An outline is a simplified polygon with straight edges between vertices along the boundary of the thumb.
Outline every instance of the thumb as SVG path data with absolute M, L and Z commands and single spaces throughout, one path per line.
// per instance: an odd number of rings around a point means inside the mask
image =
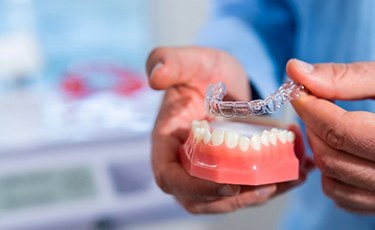
M 146 65 L 147 72 L 149 79 L 149 83 L 152 88 L 158 90 L 164 90 L 176 86 L 186 86 L 192 89 L 196 89 L 198 93 L 205 92 L 207 85 L 216 82 L 224 82 L 228 90 L 228 96 L 237 100 L 248 100 L 250 95 L 247 75 L 240 63 L 234 58 L 228 54 L 222 51 L 208 48 L 198 47 L 174 47 L 170 48 L 164 47 L 153 50 L 149 56 Z
M 162 48 L 157 48 L 152 51 L 149 56 L 146 64 L 146 68 L 149 79 L 149 83 L 151 87 L 158 90 L 165 89 L 178 85 L 191 85 L 193 81 L 197 87 L 197 81 L 201 85 L 207 86 L 209 82 L 208 76 L 212 71 L 212 66 L 216 63 L 215 56 L 210 49 L 194 47 L 160 47 Z
M 152 51 L 147 59 L 146 68 L 150 86 L 155 89 L 166 89 L 171 87 L 177 84 L 184 84 L 190 81 L 190 75 L 186 75 L 184 69 L 188 68 L 183 64 L 186 62 L 181 60 L 191 59 L 194 54 L 188 50 L 184 50 L 183 48 L 169 48 L 163 47 L 161 48 L 157 48 Z
M 375 62 L 362 62 L 346 64 L 333 64 L 335 63 L 317 64 L 313 65 L 296 59 L 291 59 L 287 64 L 286 69 L 288 76 L 294 81 L 302 84 L 315 95 L 322 98 L 329 99 L 350 100 L 370 98 L 375 98 Z

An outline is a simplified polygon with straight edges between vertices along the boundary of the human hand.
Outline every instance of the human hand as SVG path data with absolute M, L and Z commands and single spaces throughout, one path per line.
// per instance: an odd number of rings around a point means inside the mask
M 375 114 L 361 111 L 349 112 L 337 106 L 328 100 L 340 99 L 345 100 L 366 99 L 375 98 L 375 62 L 347 64 L 327 64 L 307 65 L 297 60 L 290 60 L 287 66 L 287 73 L 293 80 L 304 85 L 313 95 L 302 96 L 292 104 L 306 126 L 308 139 L 317 165 L 322 173 L 322 185 L 324 193 L 334 201 L 340 207 L 355 212 L 367 214 L 375 214 Z
M 167 90 L 156 121 L 152 137 L 152 164 L 156 182 L 163 191 L 172 195 L 189 211 L 193 213 L 212 213 L 227 212 L 248 206 L 262 203 L 274 196 L 291 188 L 304 181 L 307 171 L 311 165 L 310 161 L 304 160 L 306 167 L 301 168 L 300 180 L 297 181 L 257 187 L 214 183 L 190 176 L 183 168 L 179 162 L 178 155 L 181 146 L 187 138 L 191 125 L 192 120 L 205 118 L 204 99 L 205 90 L 209 83 L 221 81 L 227 85 L 229 100 L 249 100 L 250 93 L 247 76 L 240 64 L 231 56 L 221 51 L 204 48 L 192 47 L 190 48 L 160 48 L 153 51 L 150 55 L 147 62 L 147 71 L 149 78 L 149 83 L 152 88 L 160 90 Z M 302 158 L 304 154 L 304 148 L 299 130 L 295 127 L 291 129 L 296 132 L 296 150 Z

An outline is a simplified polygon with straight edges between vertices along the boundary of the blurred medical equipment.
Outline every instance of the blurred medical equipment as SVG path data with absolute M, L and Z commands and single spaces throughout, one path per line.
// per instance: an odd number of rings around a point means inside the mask
M 35 17 L 32 2 L 27 0 L 23 1 L 11 0 L 3 0 L 0 5 L 1 22 L 0 23 L 0 92 L 6 90 L 20 87 L 31 82 L 35 81 L 42 68 L 42 56 L 39 41 L 35 29 Z
M 149 159 L 150 143 L 150 134 L 162 94 L 147 89 L 143 72 L 146 54 L 150 47 L 148 34 L 147 1 L 139 0 L 126 1 L 120 0 L 101 1 L 83 0 L 2 0 L 0 4 L 0 196 L 0 229 L 111 229 L 130 226 L 185 214 L 172 198 L 164 195 L 157 187 L 152 177 Z
M 75 67 L 68 71 L 68 72 L 63 78 L 62 86 L 64 91 L 69 95 L 75 97 L 80 97 L 89 95 L 101 91 L 112 91 L 118 93 L 116 94 L 127 96 L 135 93 L 146 86 L 146 83 L 142 81 L 142 76 L 134 71 L 125 69 L 120 66 L 109 63 L 97 62 L 84 64 Z

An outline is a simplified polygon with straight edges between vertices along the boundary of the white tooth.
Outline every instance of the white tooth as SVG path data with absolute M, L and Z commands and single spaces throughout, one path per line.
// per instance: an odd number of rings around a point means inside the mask
M 275 146 L 276 145 L 277 137 L 275 133 L 270 133 L 269 136 L 269 140 L 271 144 Z
M 228 148 L 232 149 L 236 147 L 238 143 L 239 135 L 237 132 L 233 131 L 226 131 L 225 134 L 225 138 L 224 136 L 225 140 L 224 139 L 225 143 L 225 144 Z
M 212 133 L 212 142 L 213 146 L 217 146 L 223 143 L 224 139 L 224 133 L 225 133 L 224 129 L 218 128 L 216 129 L 214 129 Z
M 196 120 L 193 120 L 192 123 L 192 129 L 199 127 L 200 127 L 200 121 Z
M 195 135 L 195 139 L 197 144 L 202 140 L 203 140 L 205 131 L 205 129 L 201 128 L 197 128 Z
M 288 131 L 287 134 L 287 140 L 292 143 L 293 143 L 295 139 L 295 136 L 294 132 L 290 131 Z
M 199 127 L 193 127 L 193 135 L 195 140 L 197 141 L 198 137 L 199 137 L 200 129 Z
M 198 132 L 198 129 L 201 129 L 198 127 L 192 127 L 192 129 L 194 136 L 196 136 Z
M 261 143 L 267 146 L 269 146 L 269 136 L 270 132 L 266 130 L 264 130 L 261 136 Z
M 260 137 L 258 134 L 254 134 L 251 138 L 250 141 L 250 145 L 254 150 L 259 151 L 261 146 Z
M 196 120 L 193 120 L 192 123 L 192 129 L 194 136 L 197 135 L 198 130 L 201 128 L 200 121 Z
M 245 152 L 246 151 L 247 151 L 250 145 L 250 139 L 248 137 L 242 136 L 240 136 L 238 141 L 240 150 Z
M 275 128 L 273 128 L 269 131 L 272 133 L 276 134 L 276 136 L 279 131 L 279 129 Z
M 286 143 L 287 137 L 287 131 L 285 130 L 280 130 L 277 135 L 278 139 L 284 144 Z
M 201 127 L 203 127 L 207 129 L 210 129 L 209 124 L 207 120 L 202 120 L 201 123 Z
M 204 144 L 207 144 L 211 139 L 212 135 L 208 129 L 206 129 L 204 133 L 204 137 L 203 140 Z

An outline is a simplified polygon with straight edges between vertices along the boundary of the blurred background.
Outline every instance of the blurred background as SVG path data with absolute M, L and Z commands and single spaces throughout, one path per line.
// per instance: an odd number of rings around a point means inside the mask
M 194 216 L 187 213 L 169 196 L 161 192 L 155 184 L 152 177 L 149 158 L 150 150 L 150 134 L 163 92 L 148 90 L 144 67 L 147 56 L 152 48 L 161 45 L 192 45 L 198 32 L 209 15 L 209 0 L 174 1 L 166 0 L 0 0 L 0 229 L 188 229 L 274 229 L 281 214 L 286 198 L 280 197 L 263 206 L 224 215 L 206 216 Z

